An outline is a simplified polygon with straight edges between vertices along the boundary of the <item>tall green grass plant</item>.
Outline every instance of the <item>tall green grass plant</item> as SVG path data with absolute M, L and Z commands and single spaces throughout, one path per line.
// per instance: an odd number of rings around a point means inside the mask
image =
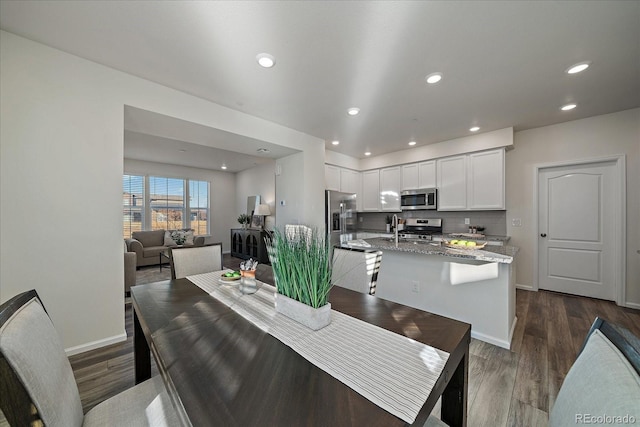
M 331 283 L 332 263 L 330 257 L 331 252 L 329 243 L 317 230 L 304 227 L 300 227 L 297 232 L 283 232 L 277 229 L 273 230 L 270 241 L 267 241 L 267 249 L 272 266 L 276 284 L 277 292 L 283 295 L 315 308 L 319 308 L 327 304 Z

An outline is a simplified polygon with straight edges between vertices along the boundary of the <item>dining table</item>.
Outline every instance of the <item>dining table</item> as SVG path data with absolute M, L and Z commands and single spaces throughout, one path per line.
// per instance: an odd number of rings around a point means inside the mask
M 383 426 L 424 425 L 437 402 L 441 399 L 440 419 L 450 426 L 466 426 L 470 337 L 471 325 L 466 323 L 336 286 L 331 289 L 329 299 L 333 310 L 449 354 L 437 380 L 428 394 L 413 423 L 408 423 L 380 407 L 309 361 L 298 353 L 186 278 L 180 278 L 131 287 L 134 324 L 134 349 L 135 381 L 139 383 L 151 377 L 151 354 L 165 383 L 172 404 L 184 426 Z M 395 358 L 388 363 L 401 363 Z

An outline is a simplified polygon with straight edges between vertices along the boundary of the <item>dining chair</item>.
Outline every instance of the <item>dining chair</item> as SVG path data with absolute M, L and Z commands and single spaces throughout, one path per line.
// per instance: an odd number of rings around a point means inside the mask
M 131 388 L 99 404 L 84 414 L 78 390 L 70 364 L 56 331 L 36 291 L 30 290 L 14 297 L 0 306 L 0 406 L 10 426 L 38 425 L 71 427 L 82 426 L 178 426 L 179 421 L 160 375 Z
M 375 295 L 377 278 L 378 273 L 382 257 L 382 251 L 369 251 L 357 249 L 333 248 L 332 284 L 359 292 Z
M 169 248 L 169 254 L 172 279 L 177 279 L 192 275 L 205 273 L 222 270 L 222 243 L 209 244 L 211 245 L 174 248 Z
M 633 424 L 640 421 L 640 340 L 626 329 L 608 322 L 600 318 L 596 318 L 574 363 L 567 374 L 559 391 L 549 418 L 549 427 L 588 424 L 611 425 Z M 600 422 L 598 417 L 602 417 Z

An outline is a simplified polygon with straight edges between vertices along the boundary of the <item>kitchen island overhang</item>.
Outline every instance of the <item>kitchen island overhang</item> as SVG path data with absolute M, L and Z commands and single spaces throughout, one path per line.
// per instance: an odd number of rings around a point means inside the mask
M 445 246 L 428 243 L 400 242 L 396 247 L 395 242 L 387 239 L 367 239 L 371 250 L 382 250 L 382 259 L 378 276 L 376 293 L 377 297 L 466 322 L 472 325 L 471 337 L 509 349 L 516 322 L 515 309 L 515 256 L 519 249 L 512 246 L 493 246 L 480 250 L 451 249 Z

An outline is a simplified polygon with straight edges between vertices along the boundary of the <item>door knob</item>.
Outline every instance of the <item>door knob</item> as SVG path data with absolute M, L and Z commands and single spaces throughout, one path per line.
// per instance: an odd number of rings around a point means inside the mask
M 547 234 L 546 233 L 542 233 L 541 236 L 542 238 L 543 236 L 543 238 L 547 236 Z

